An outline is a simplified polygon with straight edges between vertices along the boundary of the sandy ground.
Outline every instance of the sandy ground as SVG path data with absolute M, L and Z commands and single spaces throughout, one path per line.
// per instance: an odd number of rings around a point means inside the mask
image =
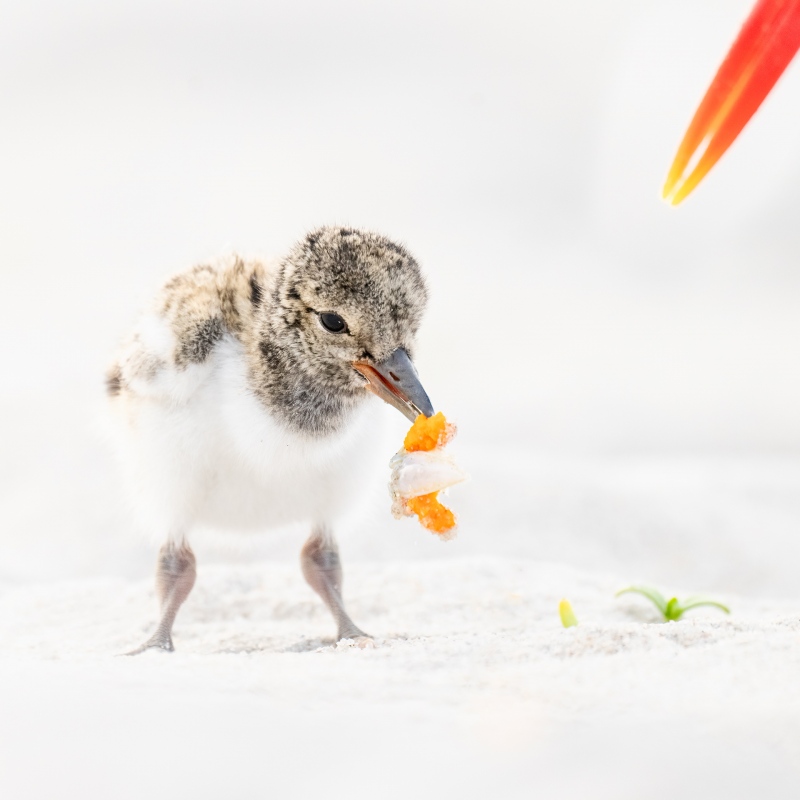
M 409 520 L 392 521 L 385 493 L 353 529 L 341 532 L 347 606 L 356 622 L 375 637 L 375 650 L 336 645 L 328 612 L 302 580 L 297 559 L 304 531 L 278 531 L 231 551 L 209 540 L 196 542 L 200 578 L 175 627 L 176 654 L 120 655 L 144 639 L 157 615 L 152 580 L 155 545 L 136 537 L 122 508 L 108 457 L 77 429 L 72 437 L 47 437 L 5 470 L 0 497 L 4 524 L 0 530 L 0 797 L 21 800 L 48 798 L 406 798 L 575 798 L 581 800 L 800 797 L 800 539 L 800 458 L 793 456 L 534 456 L 515 446 L 492 448 L 477 437 L 451 445 L 472 479 L 451 493 L 463 524 L 456 540 L 443 544 Z M 661 624 L 643 598 L 613 594 L 632 582 L 648 582 L 680 597 L 705 592 L 731 605 L 732 615 L 697 610 L 678 623 Z M 556 605 L 569 597 L 581 624 L 563 630 Z
M 375 636 L 376 649 L 364 650 L 331 641 L 332 623 L 293 565 L 208 565 L 177 626 L 175 655 L 151 653 L 135 658 L 117 656 L 143 639 L 156 610 L 150 581 L 98 579 L 6 588 L 0 598 L 0 795 L 11 798 L 78 797 L 376 797 L 728 797 L 796 797 L 800 783 L 800 620 L 797 602 L 723 596 L 735 613 L 697 612 L 678 623 L 660 624 L 645 602 L 634 597 L 614 599 L 619 577 L 533 560 L 483 556 L 426 562 L 354 564 L 347 572 L 347 595 L 352 616 Z M 570 597 L 581 624 L 563 630 L 555 610 L 561 596 Z
M 800 269 L 800 72 L 790 70 L 723 164 L 679 214 L 661 203 L 658 188 L 693 109 L 751 1 L 496 3 L 230 2 L 225 4 L 35 0 L 6 8 L 0 31 L 1 96 L 0 269 L 5 302 L 0 332 L 0 800 L 170 798 L 559 798 L 630 800 L 800 798 L 798 679 L 800 599 Z M 364 521 L 341 533 L 348 603 L 357 622 L 377 637 L 374 651 L 335 647 L 326 611 L 301 580 L 296 558 L 304 532 L 281 531 L 233 551 L 198 542 L 200 580 L 176 627 L 177 654 L 117 657 L 144 637 L 156 614 L 151 579 L 155 546 L 135 537 L 107 455 L 90 433 L 115 344 L 166 275 L 224 252 L 277 256 L 310 226 L 329 221 L 371 227 L 406 241 L 425 266 L 433 291 L 417 363 L 431 397 L 461 426 L 458 456 L 474 480 L 452 499 L 464 522 L 459 539 L 444 546 L 412 524 L 391 521 L 384 494 Z M 615 589 L 638 580 L 678 594 L 709 593 L 731 604 L 730 618 L 713 611 L 663 626 L 638 598 L 613 599 Z M 562 630 L 555 609 L 563 595 L 572 601 L 581 625 Z

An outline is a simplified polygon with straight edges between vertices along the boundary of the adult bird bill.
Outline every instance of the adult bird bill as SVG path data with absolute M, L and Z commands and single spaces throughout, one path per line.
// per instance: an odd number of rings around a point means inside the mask
M 686 132 L 675 157 L 663 189 L 663 197 L 673 205 L 678 205 L 691 193 L 731 145 L 767 96 L 800 48 L 800 0 L 758 0 L 710 85 Z

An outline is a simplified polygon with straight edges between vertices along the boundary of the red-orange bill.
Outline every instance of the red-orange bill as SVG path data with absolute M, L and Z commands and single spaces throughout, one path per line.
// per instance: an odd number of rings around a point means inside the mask
M 769 93 L 800 47 L 800 0 L 758 0 L 703 98 L 680 145 L 664 186 L 663 197 L 676 205 L 688 196 L 730 146 Z M 687 168 L 694 159 L 694 166 L 686 176 Z

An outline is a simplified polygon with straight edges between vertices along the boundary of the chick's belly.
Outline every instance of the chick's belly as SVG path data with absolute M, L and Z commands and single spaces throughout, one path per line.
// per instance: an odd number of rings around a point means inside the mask
M 257 531 L 299 522 L 319 523 L 331 522 L 356 510 L 366 494 L 365 483 L 369 482 L 369 471 L 357 468 L 345 470 L 338 469 L 318 470 L 282 470 L 259 475 L 247 475 L 232 469 L 218 474 L 199 511 L 197 524 L 221 530 Z

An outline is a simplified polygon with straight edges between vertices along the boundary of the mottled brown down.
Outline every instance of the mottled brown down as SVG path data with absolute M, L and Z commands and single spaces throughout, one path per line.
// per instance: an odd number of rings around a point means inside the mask
M 261 262 L 234 257 L 216 264 L 196 266 L 168 280 L 158 296 L 152 313 L 167 322 L 175 341 L 169 352 L 159 351 L 138 332 L 129 337 L 106 377 L 108 392 L 113 398 L 136 391 L 137 382 L 155 382 L 163 370 L 183 370 L 208 360 L 223 337 L 230 336 L 241 342 L 246 354 L 251 388 L 267 409 L 295 431 L 314 435 L 338 431 L 350 410 L 365 397 L 363 380 L 350 366 L 358 359 L 380 361 L 400 346 L 413 355 L 414 341 L 427 301 L 427 291 L 418 264 L 405 248 L 378 234 L 342 227 L 316 229 L 295 245 L 285 258 L 271 268 Z M 346 320 L 347 332 L 335 336 L 321 327 L 319 314 L 334 311 Z

